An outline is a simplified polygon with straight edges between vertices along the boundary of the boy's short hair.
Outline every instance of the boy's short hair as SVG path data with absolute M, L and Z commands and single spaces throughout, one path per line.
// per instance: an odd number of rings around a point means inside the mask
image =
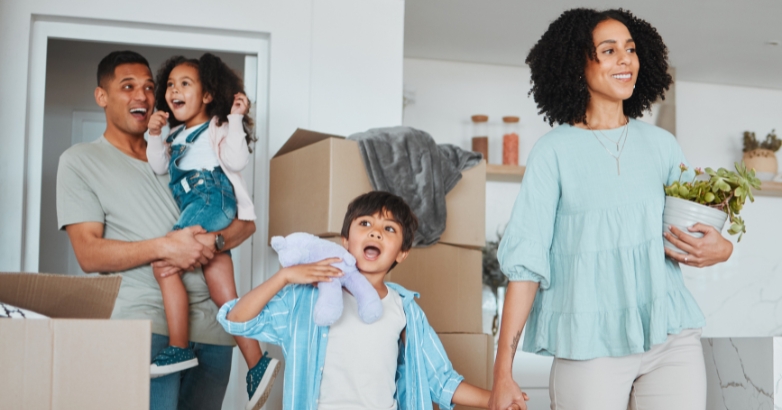
M 342 237 L 349 239 L 349 234 L 350 226 L 355 219 L 364 216 L 372 215 L 383 212 L 388 212 L 392 215 L 394 220 L 402 226 L 403 240 L 401 250 L 406 251 L 411 250 L 415 234 L 418 228 L 418 220 L 406 202 L 400 197 L 391 193 L 383 191 L 373 191 L 356 197 L 349 205 L 343 223 L 341 234 Z
M 149 68 L 149 63 L 143 56 L 136 52 L 127 50 L 122 51 L 116 51 L 112 52 L 103 58 L 98 65 L 97 74 L 97 82 L 99 87 L 103 87 L 102 83 L 106 80 L 112 79 L 115 74 L 116 67 L 123 64 L 142 64 Z

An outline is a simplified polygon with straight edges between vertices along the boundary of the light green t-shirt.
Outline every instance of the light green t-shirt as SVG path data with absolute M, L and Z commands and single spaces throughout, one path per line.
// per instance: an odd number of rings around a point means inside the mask
M 157 176 L 147 162 L 135 159 L 123 153 L 102 137 L 94 142 L 75 145 L 63 153 L 60 159 L 57 177 L 57 210 L 59 229 L 68 225 L 86 222 L 104 223 L 104 238 L 129 242 L 152 239 L 166 235 L 175 224 L 179 216 L 179 210 L 168 187 L 169 175 Z M 152 321 L 152 333 L 167 335 L 168 331 L 161 292 L 150 265 L 143 265 L 121 272 L 123 279 L 111 319 L 147 319 Z M 234 341 L 216 321 L 218 307 L 211 301 L 203 273 L 199 270 L 181 275 L 188 292 L 190 307 L 190 341 L 221 345 L 233 345 Z

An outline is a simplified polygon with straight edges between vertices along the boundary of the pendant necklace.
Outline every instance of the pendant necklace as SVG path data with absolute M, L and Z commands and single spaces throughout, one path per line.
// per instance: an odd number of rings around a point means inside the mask
M 620 158 L 627 140 L 628 133 L 629 119 L 627 119 L 624 128 L 621 133 L 619 138 L 615 141 L 609 138 L 599 130 L 597 131 L 605 138 L 615 144 L 618 152 L 615 156 L 606 146 L 591 127 L 586 123 L 587 127 L 592 133 L 601 145 L 606 151 L 609 155 L 615 159 L 617 166 L 617 175 L 621 175 L 620 162 Z M 620 146 L 620 141 L 621 143 L 621 149 Z

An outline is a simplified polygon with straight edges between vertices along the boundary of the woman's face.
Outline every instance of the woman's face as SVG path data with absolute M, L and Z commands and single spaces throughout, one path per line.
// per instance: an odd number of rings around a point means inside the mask
M 587 59 L 585 70 L 585 77 L 592 101 L 602 100 L 615 101 L 622 101 L 631 97 L 636 82 L 639 69 L 639 62 L 635 48 L 635 43 L 626 26 L 615 20 L 609 19 L 599 23 L 593 31 L 593 39 L 596 52 L 597 60 Z

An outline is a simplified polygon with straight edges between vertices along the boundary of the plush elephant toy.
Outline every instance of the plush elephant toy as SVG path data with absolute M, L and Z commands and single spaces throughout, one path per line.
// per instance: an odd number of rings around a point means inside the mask
M 342 289 L 343 285 L 357 300 L 359 317 L 366 323 L 373 323 L 381 317 L 383 312 L 382 303 L 377 292 L 369 282 L 357 269 L 355 257 L 339 244 L 325 240 L 307 233 L 293 233 L 286 237 L 278 236 L 273 237 L 271 243 L 272 247 L 278 254 L 280 263 L 284 267 L 317 262 L 328 258 L 339 257 L 341 261 L 331 265 L 340 269 L 344 275 L 329 282 L 318 282 L 318 298 L 315 305 L 313 314 L 314 322 L 320 326 L 330 326 L 340 318 L 343 308 Z

